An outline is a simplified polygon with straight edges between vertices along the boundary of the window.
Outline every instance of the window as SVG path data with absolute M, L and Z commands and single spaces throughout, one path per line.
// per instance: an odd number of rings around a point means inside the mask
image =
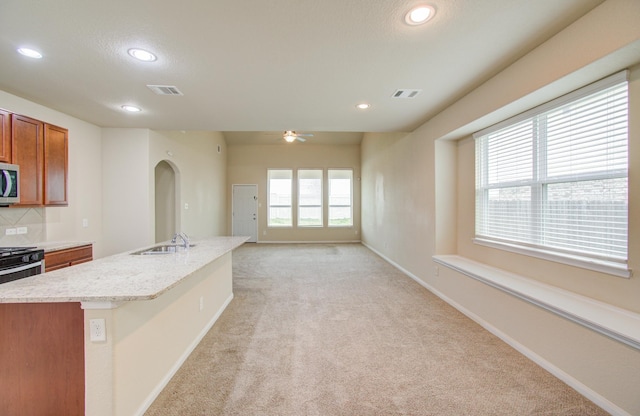
M 320 169 L 301 169 L 297 171 L 298 177 L 298 227 L 320 227 L 323 225 L 322 194 L 323 171 Z
M 610 77 L 475 134 L 476 144 L 476 241 L 546 258 L 560 259 L 564 262 L 620 275 L 627 276 L 628 158 L 628 122 L 627 73 L 623 72 Z
M 268 191 L 269 197 L 268 206 L 269 210 L 268 219 L 268 227 L 292 227 L 292 170 L 280 170 L 270 169 L 268 172 Z
M 329 202 L 328 213 L 329 218 L 328 223 L 329 226 L 353 226 L 352 209 L 352 184 L 353 172 L 349 169 L 328 169 Z

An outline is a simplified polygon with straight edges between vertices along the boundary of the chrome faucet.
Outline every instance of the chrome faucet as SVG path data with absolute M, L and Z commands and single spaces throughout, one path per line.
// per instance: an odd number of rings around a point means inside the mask
M 179 232 L 181 233 L 176 233 L 171 240 L 172 245 L 173 244 L 177 244 L 177 242 L 178 238 L 182 239 L 183 243 L 182 246 L 186 249 L 188 249 L 190 245 L 189 237 L 183 232 Z

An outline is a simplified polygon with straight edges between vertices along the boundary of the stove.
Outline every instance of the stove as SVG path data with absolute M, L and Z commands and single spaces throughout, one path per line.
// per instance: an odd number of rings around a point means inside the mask
M 44 268 L 44 250 L 36 247 L 0 247 L 0 284 L 39 274 L 43 272 Z

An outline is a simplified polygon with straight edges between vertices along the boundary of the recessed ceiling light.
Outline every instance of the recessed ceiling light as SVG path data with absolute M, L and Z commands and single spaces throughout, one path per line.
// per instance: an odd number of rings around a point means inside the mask
M 131 105 L 122 105 L 121 108 L 126 111 L 129 112 L 140 112 L 141 110 L 141 108 Z
M 411 9 L 405 16 L 405 22 L 410 25 L 419 25 L 424 23 L 431 19 L 435 14 L 435 10 L 432 6 L 428 5 L 421 5 Z
M 367 109 L 371 107 L 371 105 L 367 103 L 361 103 L 356 105 L 356 108 L 361 109 Z
M 29 48 L 22 47 L 17 49 L 17 53 L 18 52 L 23 55 L 31 58 L 38 59 L 42 58 L 43 56 L 41 53 L 36 50 Z
M 133 57 L 141 61 L 148 62 L 152 62 L 157 60 L 157 57 L 152 53 L 142 49 L 133 48 L 128 50 L 128 54 Z

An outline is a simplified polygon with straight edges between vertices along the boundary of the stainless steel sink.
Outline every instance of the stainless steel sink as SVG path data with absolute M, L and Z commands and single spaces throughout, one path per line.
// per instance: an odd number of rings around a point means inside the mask
M 146 249 L 138 251 L 131 253 L 133 255 L 146 255 L 167 254 L 174 253 L 186 250 L 182 245 L 172 244 L 163 244 Z M 195 243 L 189 246 L 194 248 Z

